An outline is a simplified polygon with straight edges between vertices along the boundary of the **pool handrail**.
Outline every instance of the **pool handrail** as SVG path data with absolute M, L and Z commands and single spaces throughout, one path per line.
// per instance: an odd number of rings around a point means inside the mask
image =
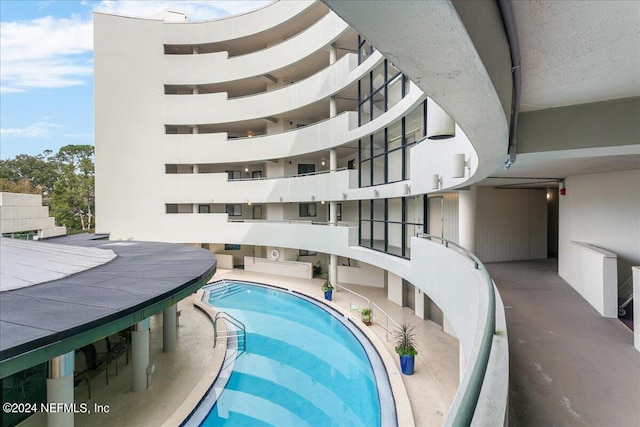
M 351 296 L 355 295 L 361 298 L 367 302 L 368 308 L 372 310 L 372 321 L 376 323 L 382 327 L 386 332 L 386 341 L 389 342 L 389 335 L 390 331 L 389 326 L 389 320 L 398 328 L 401 326 L 379 306 L 368 298 L 346 287 L 339 284 L 335 284 L 336 289 L 339 288 L 349 292 L 349 310 L 353 309 L 352 308 L 352 301 Z M 375 318 L 378 312 L 382 313 L 386 317 L 386 321 L 384 325 L 381 323 L 376 321 Z
M 463 247 L 447 239 L 437 236 L 417 232 L 416 237 L 431 240 L 435 239 L 439 240 L 448 248 L 452 247 L 462 254 L 469 258 L 474 264 L 474 268 L 480 270 L 486 278 L 488 289 L 488 302 L 486 322 L 481 341 L 478 355 L 459 407 L 452 424 L 461 427 L 471 425 L 487 370 L 490 355 L 494 336 L 496 332 L 496 299 L 494 285 L 493 281 L 485 267 L 479 259 L 472 253 Z
M 246 328 L 244 324 L 239 320 L 234 317 L 228 313 L 223 311 L 218 311 L 215 316 L 213 321 L 214 333 L 214 346 L 217 341 L 218 337 L 218 331 L 217 322 L 221 319 L 230 323 L 236 327 L 236 334 L 238 342 L 238 354 L 244 352 L 244 347 L 246 344 Z M 242 339 L 242 351 L 240 351 L 240 336 Z M 229 338 L 228 334 L 226 338 Z

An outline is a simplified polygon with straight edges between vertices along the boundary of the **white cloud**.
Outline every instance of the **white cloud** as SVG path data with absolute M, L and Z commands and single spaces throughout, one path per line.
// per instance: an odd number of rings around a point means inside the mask
M 4 128 L 0 129 L 0 135 L 7 137 L 37 138 L 47 138 L 52 136 L 52 132 L 53 128 L 58 128 L 61 126 L 55 123 L 45 122 L 39 122 L 23 128 Z
M 22 92 L 33 89 L 70 87 L 85 84 L 94 71 L 91 63 L 93 38 L 92 20 L 90 16 L 73 15 L 69 18 L 55 18 L 51 16 L 26 21 L 2 22 L 0 29 L 0 92 L 4 94 Z M 182 11 L 186 13 L 190 21 L 208 20 L 250 11 L 268 4 L 273 1 L 206 1 L 178 0 L 120 1 L 105 0 L 97 4 L 93 10 L 113 14 L 151 18 L 168 9 Z M 85 7 L 87 2 L 80 2 Z M 45 3 L 42 9 L 49 5 Z
M 3 93 L 19 92 L 34 88 L 54 88 L 72 86 L 84 83 L 86 77 L 92 74 L 93 68 L 89 60 L 92 49 L 92 24 L 90 19 L 83 19 L 77 16 L 63 19 L 57 19 L 49 16 L 28 21 L 14 22 L 2 22 L 0 29 L 0 48 L 2 52 L 0 59 L 0 79 Z

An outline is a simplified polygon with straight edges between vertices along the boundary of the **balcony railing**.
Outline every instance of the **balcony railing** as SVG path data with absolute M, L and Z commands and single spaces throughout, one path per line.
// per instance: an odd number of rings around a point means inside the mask
M 471 425 L 487 370 L 494 336 L 496 332 L 496 299 L 494 285 L 492 280 L 488 272 L 482 263 L 475 255 L 456 243 L 440 237 L 421 233 L 417 233 L 417 237 L 432 240 L 436 239 L 441 241 L 448 248 L 452 248 L 470 259 L 474 264 L 474 268 L 482 272 L 486 280 L 488 296 L 488 305 L 485 326 L 476 360 L 470 377 L 468 383 L 464 389 L 464 394 L 460 405 L 453 421 L 453 426 L 467 426 Z M 460 388 L 464 387 L 463 383 Z
M 233 219 L 229 218 L 227 222 L 244 223 L 260 223 L 283 224 L 292 224 L 313 225 L 317 225 L 328 226 L 332 224 L 326 221 L 304 220 L 276 220 L 254 219 Z M 338 221 L 335 225 L 342 227 L 357 227 L 357 222 Z
M 302 177 L 320 175 L 326 174 L 328 173 L 342 171 L 347 170 L 346 166 L 341 168 L 339 168 L 332 170 L 325 170 L 307 173 L 302 174 L 288 175 L 276 177 L 254 177 L 246 178 L 228 179 L 229 182 L 252 181 L 270 180 L 279 179 L 297 178 Z

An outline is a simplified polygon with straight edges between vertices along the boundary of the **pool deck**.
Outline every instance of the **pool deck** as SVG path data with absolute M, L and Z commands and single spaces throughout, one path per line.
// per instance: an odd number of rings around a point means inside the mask
M 109 407 L 109 414 L 76 414 L 75 426 L 110 427 L 116 425 L 141 426 L 178 425 L 173 415 L 184 404 L 190 406 L 194 398 L 193 390 L 214 379 L 222 350 L 213 348 L 213 327 L 208 317 L 193 306 L 193 299 L 189 297 L 179 303 L 178 308 L 181 312 L 175 352 L 162 353 L 162 315 L 151 317 L 150 348 L 150 360 L 157 366 L 151 380 L 151 388 L 144 392 L 131 392 L 131 365 L 126 365 L 123 355 L 119 360 L 119 373 L 116 377 L 113 367 L 109 368 L 109 385 L 105 386 L 105 375 L 103 371 L 91 380 L 91 399 L 88 399 L 87 388 L 82 386 L 75 388 L 76 403 L 86 402 L 91 409 L 97 404 Z M 402 308 L 386 299 L 386 289 L 347 285 L 351 289 L 374 301 L 397 322 L 410 321 L 420 338 L 414 376 L 398 375 L 399 363 L 394 350 L 392 337 L 387 343 L 385 330 L 375 324 L 369 327 L 363 326 L 369 334 L 376 335 L 378 344 L 386 348 L 388 354 L 382 354 L 383 358 L 395 364 L 396 371 L 390 375 L 390 381 L 403 381 L 408 395 L 416 426 L 442 425 L 457 389 L 458 381 L 458 341 L 442 331 L 441 327 L 432 322 L 417 318 L 409 308 Z M 289 288 L 322 299 L 322 279 L 302 279 L 254 273 L 241 270 L 218 270 L 212 281 L 224 278 L 259 282 Z M 339 297 L 331 303 L 344 312 L 348 310 L 349 303 L 344 298 L 347 292 L 340 292 Z M 46 426 L 46 416 L 40 414 L 22 425 L 37 426 Z M 359 304 L 354 298 L 352 304 Z M 405 415 L 407 410 L 399 409 Z

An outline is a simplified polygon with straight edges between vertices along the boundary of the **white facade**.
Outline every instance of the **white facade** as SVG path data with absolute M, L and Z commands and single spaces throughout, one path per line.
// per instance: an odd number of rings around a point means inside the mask
M 320 262 L 324 273 L 340 282 L 386 286 L 390 276 L 401 285 L 408 282 L 438 305 L 461 343 L 463 383 L 468 381 L 483 331 L 487 304 L 485 276 L 462 256 L 433 242 L 415 236 L 426 231 L 428 193 L 461 187 L 480 180 L 480 157 L 462 129 L 456 126 L 455 137 L 441 140 L 426 140 L 426 95 L 378 52 L 369 49 L 365 41 L 321 2 L 281 2 L 241 16 L 204 23 L 170 22 L 94 14 L 94 46 L 96 117 L 96 233 L 110 233 L 110 238 L 196 244 L 222 255 L 226 265 L 240 265 L 258 271 L 308 277 L 310 265 Z M 505 410 L 507 364 L 490 367 L 490 375 L 505 384 L 492 398 Z M 462 176 L 454 177 L 455 157 L 468 161 Z M 503 338 L 495 351 L 505 354 L 507 341 Z M 505 330 L 504 319 L 499 315 L 497 328 Z M 439 179 L 437 189 L 432 186 L 434 174 Z
M 55 224 L 55 218 L 49 216 L 49 208 L 42 205 L 42 196 L 38 195 L 0 192 L 0 234 L 38 231 L 38 238 L 45 238 L 58 236 L 66 234 L 66 227 L 57 227 Z
M 384 186 L 358 186 L 358 141 L 391 126 L 399 127 L 403 117 L 422 106 L 426 96 L 409 81 L 402 97 L 400 84 L 388 85 L 387 111 L 358 126 L 358 82 L 383 65 L 384 57 L 375 50 L 359 61 L 357 34 L 324 5 L 316 2 L 279 2 L 248 14 L 217 21 L 193 23 L 138 19 L 95 14 L 96 170 L 97 232 L 110 233 L 112 239 L 134 239 L 206 244 L 265 245 L 335 254 L 346 251 L 343 243 L 333 240 L 315 246 L 311 241 L 322 241 L 326 231 L 323 226 L 313 226 L 304 239 L 282 232 L 286 225 L 228 222 L 233 219 L 275 221 L 305 220 L 316 223 L 330 222 L 328 204 L 340 202 L 341 225 L 357 225 L 359 200 L 398 198 L 429 193 L 431 175 L 442 176 L 442 189 L 465 184 L 478 167 L 478 156 L 460 128 L 454 140 L 430 141 L 413 146 L 405 168 L 420 170 L 420 174 L 400 176 L 398 163 L 389 155 L 389 176 Z M 464 178 L 452 178 L 448 164 L 455 153 L 463 153 L 471 164 Z M 316 215 L 300 218 L 298 210 L 298 204 L 316 203 Z M 298 164 L 314 165 L 316 174 L 300 176 Z M 226 209 L 228 205 L 240 205 L 238 218 L 228 217 Z M 233 181 L 227 171 L 234 171 Z

